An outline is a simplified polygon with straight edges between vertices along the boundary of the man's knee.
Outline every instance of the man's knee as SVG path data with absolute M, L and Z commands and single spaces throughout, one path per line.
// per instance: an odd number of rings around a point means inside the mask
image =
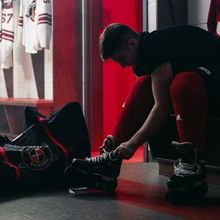
M 191 98 L 198 97 L 206 98 L 206 88 L 202 78 L 195 72 L 191 71 L 192 72 L 183 72 L 176 75 L 170 87 L 170 93 L 172 101 L 184 101 L 184 102 L 191 99 Z

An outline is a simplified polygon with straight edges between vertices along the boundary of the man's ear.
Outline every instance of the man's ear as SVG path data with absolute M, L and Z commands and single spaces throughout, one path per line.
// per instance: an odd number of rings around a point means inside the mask
M 131 48 L 137 47 L 138 43 L 137 39 L 131 38 L 128 40 L 128 47 Z

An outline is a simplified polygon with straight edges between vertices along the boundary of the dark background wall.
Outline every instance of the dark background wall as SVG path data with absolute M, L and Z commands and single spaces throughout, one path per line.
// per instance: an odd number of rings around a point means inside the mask
M 187 24 L 187 0 L 158 0 L 158 5 L 157 12 L 158 14 L 157 23 L 158 21 L 157 26 L 159 29 L 162 28 L 172 25 Z

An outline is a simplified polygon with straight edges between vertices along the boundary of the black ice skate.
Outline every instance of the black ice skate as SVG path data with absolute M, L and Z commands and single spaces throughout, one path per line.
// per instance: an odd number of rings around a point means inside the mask
M 84 159 L 78 159 L 74 158 L 70 166 L 69 165 L 69 169 L 74 168 L 76 168 L 81 171 L 87 174 L 96 174 L 101 175 L 107 177 L 114 178 L 118 177 L 120 172 L 120 168 L 119 163 L 121 163 L 121 160 L 117 158 L 113 157 L 113 155 L 112 151 L 110 152 L 101 154 L 101 155 L 94 157 L 88 157 Z
M 98 174 L 95 174 L 87 173 L 81 170 L 76 167 L 70 165 L 70 166 L 66 168 L 65 172 L 64 172 L 67 185 L 71 188 L 69 188 L 69 193 L 74 195 L 84 192 L 82 193 L 87 192 L 91 190 L 100 190 L 106 193 L 113 193 L 115 189 L 117 186 L 117 180 L 114 178 L 110 178 L 102 176 Z
M 115 144 L 112 136 L 108 135 L 106 139 L 104 140 L 103 144 L 100 148 L 100 155 L 95 157 L 88 157 L 84 159 L 80 159 L 74 158 L 71 164 L 67 167 L 65 172 L 65 176 L 69 176 L 68 179 L 73 179 L 71 185 L 75 185 L 70 190 L 72 194 L 74 191 L 85 190 L 86 188 L 91 189 L 102 189 L 105 191 L 114 191 L 117 185 L 117 177 L 119 176 L 121 164 L 121 159 L 114 157 L 112 152 L 115 148 Z M 81 178 L 77 180 L 78 177 L 75 178 L 76 173 L 80 174 Z M 88 181 L 85 180 L 88 179 Z
M 166 197 L 169 201 L 177 203 L 187 202 L 187 200 L 198 199 L 204 197 L 206 193 L 208 188 L 205 180 L 206 174 L 205 165 L 198 161 L 197 162 L 195 149 L 192 143 L 186 142 L 181 143 L 173 142 L 172 144 L 175 148 L 180 154 L 181 158 L 174 162 L 174 172 L 172 176 L 168 179 L 167 184 L 167 189 Z
M 109 153 L 115 149 L 116 149 L 117 146 L 116 145 L 114 139 L 112 135 L 108 135 L 104 140 L 103 144 L 100 148 L 99 150 L 100 154 L 101 156 L 101 154 L 105 154 Z M 107 175 L 108 177 L 108 172 L 113 172 L 114 176 L 118 177 L 117 176 L 119 175 L 122 161 L 120 158 L 119 160 L 112 162 L 114 163 L 109 162 L 107 167 L 104 173 L 104 175 L 107 171 Z M 112 176 L 111 174 L 110 176 Z

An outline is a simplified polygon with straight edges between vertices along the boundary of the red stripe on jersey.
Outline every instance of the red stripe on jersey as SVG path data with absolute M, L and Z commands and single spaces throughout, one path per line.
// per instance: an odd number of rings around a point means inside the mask
M 43 24 L 52 25 L 52 23 L 50 22 L 39 22 L 38 25 Z
M 51 14 L 45 13 L 41 13 L 43 14 L 39 14 L 39 17 L 45 16 L 50 17 L 52 17 Z
M 5 37 L 13 40 L 14 38 L 14 34 L 13 34 L 2 32 L 2 38 Z
M 13 40 L 14 38 L 14 36 L 6 35 L 8 34 L 2 34 L 2 39 L 3 37 Z
M 10 33 L 14 35 L 14 31 L 6 30 L 7 29 L 2 29 L 2 32 Z
M 12 42 L 13 42 L 15 41 L 11 39 L 6 37 L 2 36 L 2 39 L 5 40 Z
M 42 17 L 38 19 L 38 21 L 47 20 L 51 22 L 53 20 L 51 18 L 43 17 Z
M 23 15 L 22 17 L 20 16 L 18 20 L 18 24 L 19 26 L 23 26 Z

